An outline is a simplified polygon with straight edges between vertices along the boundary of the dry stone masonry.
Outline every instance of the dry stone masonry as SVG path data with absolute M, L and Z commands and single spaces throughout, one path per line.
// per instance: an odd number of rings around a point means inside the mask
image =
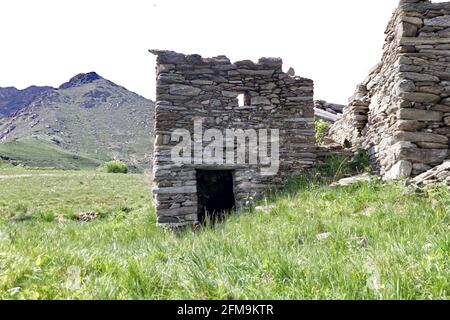
M 422 187 L 438 182 L 442 182 L 446 184 L 446 185 L 450 187 L 450 161 L 445 161 L 444 163 L 414 178 L 414 181 L 417 186 Z
M 226 209 L 233 206 L 240 207 L 250 202 L 264 190 L 281 185 L 289 177 L 313 166 L 316 160 L 313 93 L 313 81 L 296 76 L 292 69 L 287 73 L 282 72 L 282 60 L 278 58 L 262 58 L 256 63 L 246 60 L 233 63 L 226 57 L 203 58 L 198 55 L 185 55 L 170 51 L 151 50 L 157 57 L 157 93 L 156 102 L 154 172 L 154 199 L 159 223 L 175 226 L 198 223 L 205 219 L 204 210 L 215 200 L 216 209 Z M 279 129 L 279 172 L 274 176 L 261 175 L 261 168 L 265 164 L 220 164 L 214 165 L 202 163 L 175 164 L 170 154 L 180 141 L 172 136 L 174 129 L 187 129 L 191 133 L 193 144 L 199 137 L 194 137 L 194 121 L 202 121 L 203 129 L 218 129 L 225 137 L 226 129 L 241 130 Z M 231 141 L 235 150 L 238 146 L 237 139 Z M 219 193 L 221 197 L 213 198 Z
M 374 67 L 365 81 L 358 88 L 351 98 L 342 118 L 333 125 L 329 134 L 333 140 L 356 149 L 361 148 L 368 150 L 370 155 L 381 174 L 387 178 L 400 178 L 418 175 L 435 167 L 450 157 L 449 149 L 450 127 L 450 2 L 441 3 L 419 0 L 402 0 L 389 23 L 386 33 L 387 38 L 381 63 Z

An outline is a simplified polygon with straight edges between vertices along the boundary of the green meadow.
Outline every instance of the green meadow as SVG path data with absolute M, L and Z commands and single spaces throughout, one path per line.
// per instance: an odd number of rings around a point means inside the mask
M 437 186 L 422 193 L 399 183 L 387 184 L 376 180 L 343 187 L 329 187 L 330 167 L 314 174 L 293 179 L 282 191 L 269 193 L 251 208 L 244 208 L 222 223 L 175 232 L 157 226 L 151 202 L 151 189 L 148 176 L 133 174 L 109 174 L 96 171 L 68 171 L 18 169 L 5 165 L 0 171 L 0 299 L 448 299 L 450 290 L 450 190 Z M 96 212 L 97 218 L 89 222 L 81 222 L 76 218 L 83 212 Z

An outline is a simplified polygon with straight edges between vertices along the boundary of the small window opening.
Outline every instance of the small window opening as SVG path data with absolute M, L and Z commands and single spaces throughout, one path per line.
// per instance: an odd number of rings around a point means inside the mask
M 237 98 L 238 98 L 238 103 L 239 107 L 251 106 L 251 98 L 250 94 L 246 93 L 242 93 L 240 94 L 239 94 Z
M 241 107 L 245 106 L 245 94 L 241 93 L 243 94 L 239 94 L 238 97 L 238 103 L 239 107 Z

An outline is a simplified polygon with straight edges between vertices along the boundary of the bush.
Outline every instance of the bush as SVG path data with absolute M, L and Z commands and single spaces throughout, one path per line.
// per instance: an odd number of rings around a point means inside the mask
M 330 126 L 330 123 L 326 121 L 320 119 L 315 121 L 316 136 L 316 140 L 318 144 L 322 144 Z
M 111 161 L 106 163 L 105 162 L 104 168 L 105 168 L 107 173 L 120 173 L 127 174 L 128 172 L 128 166 L 122 162 L 120 161 Z

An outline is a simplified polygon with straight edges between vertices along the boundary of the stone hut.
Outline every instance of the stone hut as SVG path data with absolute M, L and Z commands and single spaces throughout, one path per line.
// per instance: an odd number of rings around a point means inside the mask
M 450 158 L 449 148 L 450 128 L 450 2 L 434 3 L 424 0 L 401 0 L 388 26 L 382 61 L 372 69 L 365 81 L 357 87 L 356 93 L 351 98 L 342 118 L 332 126 L 330 135 L 332 139 L 344 145 L 368 150 L 376 167 L 384 177 L 395 179 L 418 175 Z
M 256 63 L 248 60 L 231 63 L 227 57 L 202 58 L 198 55 L 185 55 L 171 51 L 151 50 L 157 57 L 157 88 L 155 116 L 154 183 L 154 199 L 159 223 L 177 226 L 200 223 L 209 218 L 216 218 L 233 209 L 248 204 L 265 190 L 280 186 L 291 176 L 312 167 L 316 160 L 315 147 L 313 81 L 296 76 L 292 69 L 287 73 L 282 72 L 282 60 L 278 58 L 262 58 Z

